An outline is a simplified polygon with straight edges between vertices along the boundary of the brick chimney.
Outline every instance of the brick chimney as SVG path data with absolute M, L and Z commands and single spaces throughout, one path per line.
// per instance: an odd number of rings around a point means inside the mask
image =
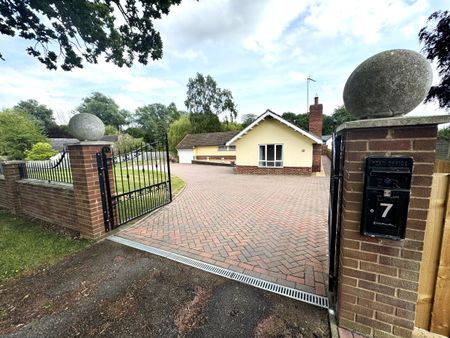
M 315 135 L 321 139 L 322 134 L 323 114 L 323 105 L 319 103 L 319 99 L 317 95 L 314 99 L 314 104 L 310 106 L 309 121 L 309 132 Z M 313 144 L 313 157 L 312 172 L 320 172 L 321 168 L 322 144 Z
M 322 135 L 322 131 L 323 117 L 322 119 L 323 111 L 323 105 L 318 103 L 319 99 L 317 95 L 314 99 L 314 104 L 310 105 L 309 122 L 309 131 L 320 138 Z

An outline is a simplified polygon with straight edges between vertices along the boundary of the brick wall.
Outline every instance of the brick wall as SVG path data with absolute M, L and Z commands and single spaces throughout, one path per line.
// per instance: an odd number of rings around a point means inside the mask
M 84 142 L 67 147 L 70 156 L 73 184 L 68 184 L 27 179 L 21 181 L 19 169 L 21 162 L 8 162 L 3 164 L 4 177 L 0 178 L 0 207 L 9 211 L 14 214 L 19 214 L 38 219 L 55 225 L 69 228 L 80 232 L 83 237 L 96 239 L 105 235 L 101 198 L 98 174 L 96 154 L 109 144 L 102 142 Z M 111 189 L 114 190 L 114 183 L 111 179 Z M 109 168 L 110 177 L 112 177 L 111 168 Z
M 262 168 L 255 166 L 235 166 L 235 173 L 240 174 L 250 174 L 269 175 L 267 174 L 274 175 L 294 175 L 311 174 L 311 167 L 294 167 L 272 168 Z
M 319 103 L 317 95 L 314 99 L 314 104 L 310 106 L 309 121 L 309 132 L 315 135 L 320 139 L 322 135 L 323 115 L 323 105 Z M 321 166 L 322 144 L 313 144 L 313 159 L 312 172 L 321 172 Z
M 313 144 L 313 155 L 312 172 L 320 172 L 321 170 L 321 163 L 322 149 L 322 145 L 320 144 Z
M 414 326 L 420 265 L 433 169 L 437 130 L 436 126 L 421 126 L 419 127 L 397 127 L 347 130 L 342 131 L 345 141 L 345 153 L 343 187 L 342 223 L 338 300 L 337 306 L 339 325 L 367 336 L 384 337 L 410 337 Z M 365 160 L 368 155 L 386 155 L 390 156 L 401 155 L 412 156 L 414 161 L 412 185 L 405 239 L 400 241 L 373 238 L 360 235 L 360 225 L 363 194 L 363 181 Z
M 0 207 L 9 211 L 15 214 L 20 210 L 20 201 L 18 198 L 17 187 L 15 183 L 19 178 L 20 180 L 19 165 L 20 161 L 13 161 L 2 164 L 3 170 L 3 176 L 0 180 Z
M 8 199 L 5 193 L 1 193 L 0 196 L 0 208 L 5 209 L 9 209 L 8 206 L 9 206 Z M 5 192 L 6 190 L 6 181 L 3 175 L 0 178 L 0 192 Z
M 17 182 L 18 190 L 20 201 L 22 206 L 20 213 L 30 217 L 39 219 L 49 223 L 58 225 L 75 230 L 78 230 L 74 222 L 76 218 L 76 211 L 74 207 L 74 196 L 73 185 L 60 183 L 49 183 L 42 181 L 28 179 Z
M 107 144 L 99 142 L 81 142 L 83 143 L 68 145 L 68 151 L 70 155 L 73 179 L 74 193 L 74 207 L 77 211 L 77 227 L 84 236 L 90 238 L 101 238 L 105 233 L 104 223 L 98 172 L 96 155 Z M 110 177 L 113 177 L 110 169 Z M 113 192 L 115 187 L 111 186 Z M 112 185 L 113 180 L 109 181 Z

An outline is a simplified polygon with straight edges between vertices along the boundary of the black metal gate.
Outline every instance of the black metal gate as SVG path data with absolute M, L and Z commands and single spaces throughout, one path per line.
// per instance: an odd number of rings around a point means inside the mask
M 330 192 L 329 215 L 329 290 L 333 292 L 337 291 L 339 258 L 340 244 L 340 225 L 342 190 L 342 183 L 343 173 L 342 168 L 344 159 L 343 142 L 342 135 L 337 135 L 334 131 L 333 136 L 333 146 L 330 181 Z
M 104 147 L 101 152 L 97 153 L 97 160 L 105 229 L 107 231 L 114 229 L 123 224 L 139 217 L 171 202 L 172 198 L 172 193 L 167 135 L 163 141 L 150 144 L 143 143 L 137 146 L 133 146 L 121 151 L 108 147 Z

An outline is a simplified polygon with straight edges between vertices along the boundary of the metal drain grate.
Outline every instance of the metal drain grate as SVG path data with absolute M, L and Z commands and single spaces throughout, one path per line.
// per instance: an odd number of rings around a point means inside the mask
M 111 236 L 107 238 L 112 241 L 160 256 L 164 257 L 177 262 L 197 268 L 217 275 L 243 283 L 271 292 L 275 293 L 294 299 L 324 308 L 328 309 L 329 304 L 327 298 L 322 296 L 317 295 L 284 286 L 267 281 L 227 269 L 216 266 L 183 256 L 163 250 L 120 237 L 115 236 Z

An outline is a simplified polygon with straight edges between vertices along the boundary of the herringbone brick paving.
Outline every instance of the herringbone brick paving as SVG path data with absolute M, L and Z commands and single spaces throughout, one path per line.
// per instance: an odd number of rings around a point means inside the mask
M 232 168 L 196 165 L 172 164 L 172 172 L 187 182 L 185 190 L 171 203 L 133 225 L 120 231 L 118 235 L 141 243 L 186 256 L 284 285 L 325 296 L 325 286 L 327 279 L 327 244 L 328 240 L 327 221 L 329 177 L 307 176 L 272 176 L 238 175 L 233 174 Z

